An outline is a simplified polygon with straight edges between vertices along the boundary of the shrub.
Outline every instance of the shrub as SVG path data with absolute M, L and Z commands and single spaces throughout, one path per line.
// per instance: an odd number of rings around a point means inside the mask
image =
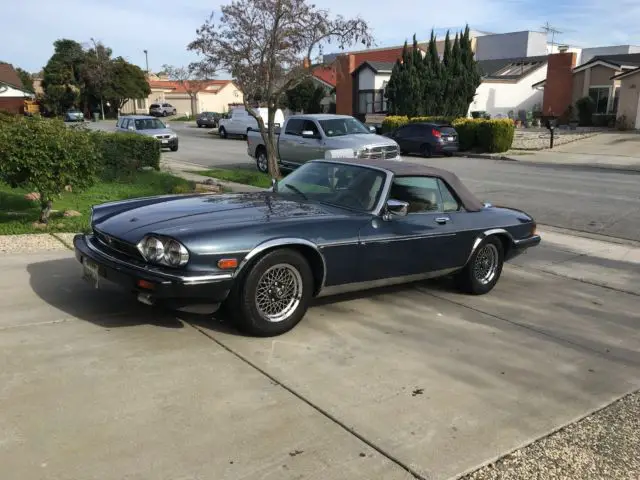
M 579 125 L 583 126 L 590 126 L 592 123 L 592 118 L 595 111 L 596 106 L 594 101 L 591 97 L 588 96 L 580 98 L 576 103 L 576 105 L 578 112 Z
M 594 126 L 599 127 L 614 127 L 616 123 L 616 114 L 596 114 L 592 116 L 592 122 Z
M 460 118 L 451 123 L 458 133 L 459 148 L 463 151 L 472 149 L 478 145 L 477 128 L 479 124 L 483 120 L 479 119 Z
M 477 126 L 477 136 L 478 146 L 484 151 L 491 153 L 495 153 L 504 152 L 510 149 L 513 142 L 515 130 L 512 121 L 508 119 L 501 119 L 499 120 L 487 120 L 479 122 Z
M 93 136 L 96 147 L 101 153 L 102 161 L 100 176 L 105 179 L 129 178 L 142 168 L 152 168 L 159 171 L 161 153 L 160 144 L 155 138 L 131 133 L 120 133 L 94 132 Z
M 388 116 L 383 119 L 382 125 L 382 133 L 386 133 L 391 132 L 409 122 L 408 116 Z
M 444 123 L 448 124 L 452 123 L 455 119 L 455 117 L 439 116 L 423 116 L 421 117 L 414 117 L 409 120 L 409 123 L 417 123 L 421 122 L 436 123 Z
M 47 224 L 54 199 L 65 191 L 65 186 L 70 185 L 76 191 L 89 187 L 94 183 L 96 169 L 101 160 L 101 152 L 95 148 L 95 144 L 89 132 L 67 128 L 63 121 L 35 118 L 16 118 L 12 121 L 3 123 L 0 129 L 0 179 L 13 187 L 33 188 L 39 195 L 41 210 L 39 221 Z

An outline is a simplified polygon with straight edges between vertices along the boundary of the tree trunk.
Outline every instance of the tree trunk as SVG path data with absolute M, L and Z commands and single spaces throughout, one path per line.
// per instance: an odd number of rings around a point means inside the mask
M 275 130 L 275 114 L 276 112 L 275 105 L 269 105 L 268 110 L 268 118 L 267 133 L 266 137 L 263 135 L 267 152 L 268 170 L 272 178 L 279 180 L 281 178 L 281 174 L 278 163 Z
M 49 218 L 50 213 L 52 208 L 52 202 L 51 200 L 47 200 L 43 197 L 41 195 L 41 210 L 39 220 L 39 222 L 44 224 L 48 224 Z

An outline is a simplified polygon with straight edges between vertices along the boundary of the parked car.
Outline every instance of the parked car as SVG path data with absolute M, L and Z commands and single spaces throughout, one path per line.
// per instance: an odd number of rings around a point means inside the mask
M 228 118 L 223 118 L 219 120 L 219 132 L 220 138 L 228 138 L 229 135 L 241 136 L 245 138 L 250 130 L 254 129 L 258 129 L 258 124 L 255 118 L 250 115 L 242 106 L 231 110 Z M 277 109 L 274 121 L 276 128 L 280 127 L 284 121 L 284 115 L 281 109 Z M 256 108 L 255 112 L 262 118 L 266 125 L 268 121 L 268 108 Z
M 388 137 L 394 139 L 400 147 L 402 153 L 416 153 L 426 157 L 430 157 L 435 154 L 442 154 L 448 156 L 452 155 L 459 150 L 458 135 L 454 127 L 448 124 L 430 123 L 422 122 L 420 123 L 410 123 L 400 127 L 394 131 L 387 134 Z
M 325 158 L 325 152 L 332 150 L 349 150 L 352 157 L 362 159 L 380 158 L 385 159 L 400 159 L 400 148 L 394 140 L 375 134 L 375 126 L 368 127 L 352 116 L 329 114 L 310 114 L 289 116 L 277 136 L 277 152 L 280 164 L 284 169 L 291 170 L 310 160 Z M 267 161 L 266 148 L 260 132 L 250 131 L 247 138 L 248 154 L 256 160 L 257 168 L 262 172 L 267 172 Z
M 177 111 L 175 107 L 168 103 L 154 103 L 150 105 L 149 114 L 155 116 L 161 116 L 165 117 L 169 115 L 176 115 Z
M 76 108 L 70 108 L 72 109 L 68 109 L 64 114 L 64 118 L 63 116 L 65 122 L 84 122 L 85 120 L 83 112 Z
M 220 119 L 220 114 L 215 112 L 201 112 L 196 119 L 197 126 L 200 128 L 201 127 L 216 128 Z
M 220 304 L 246 333 L 263 336 L 278 335 L 290 330 L 303 318 L 313 297 L 448 275 L 453 276 L 459 289 L 470 294 L 487 294 L 499 280 L 504 262 L 541 243 L 534 219 L 523 211 L 483 204 L 451 172 L 414 163 L 363 159 L 354 160 L 316 160 L 306 163 L 267 190 L 252 193 L 167 195 L 111 202 L 93 207 L 90 220 L 91 233 L 74 236 L 75 255 L 82 265 L 84 277 L 97 289 L 106 281 L 118 284 L 146 304 L 162 304 L 177 307 L 193 304 Z
M 172 151 L 177 151 L 179 144 L 179 138 L 176 132 L 169 128 L 169 125 L 157 118 L 151 116 L 137 115 L 123 116 L 118 119 L 116 126 L 116 132 L 126 132 L 139 134 L 154 137 L 160 141 L 162 147 L 168 148 Z

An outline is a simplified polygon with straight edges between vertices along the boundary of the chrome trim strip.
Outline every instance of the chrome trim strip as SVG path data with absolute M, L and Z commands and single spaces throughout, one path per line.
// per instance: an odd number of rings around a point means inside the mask
M 504 234 L 508 236 L 512 243 L 514 243 L 513 237 L 508 231 L 503 228 L 497 228 L 491 229 L 485 231 L 475 239 L 474 243 L 466 261 L 465 262 L 465 266 L 469 262 L 472 256 L 479 246 L 482 241 L 487 237 L 493 235 L 500 234 Z
M 318 295 L 318 297 L 323 297 L 376 288 L 414 282 L 444 276 L 459 271 L 462 267 L 455 267 L 453 268 L 443 269 L 420 274 L 416 274 L 368 281 L 351 283 L 347 284 L 325 287 Z
M 451 237 L 456 236 L 456 233 L 440 233 L 442 234 L 419 235 L 415 235 L 400 237 L 389 237 L 369 239 L 359 242 L 359 243 L 363 245 L 375 243 L 389 243 L 401 241 L 419 240 L 424 239 L 446 237 Z
M 114 257 L 96 248 L 88 239 L 89 235 L 85 235 L 84 238 L 88 248 L 97 254 L 117 264 L 146 273 L 153 274 L 186 284 L 194 284 L 215 281 L 227 280 L 233 278 L 233 273 L 216 274 L 210 275 L 188 276 L 183 276 L 170 274 L 138 266 Z
M 310 247 L 316 251 L 320 257 L 323 269 L 321 285 L 316 288 L 319 293 L 324 287 L 327 270 L 326 261 L 318 246 L 314 243 L 306 239 L 289 237 L 285 237 L 266 241 L 258 245 L 247 254 L 240 263 L 232 277 L 237 278 L 249 262 L 258 255 L 267 250 L 272 248 L 279 247 L 293 246 L 298 245 Z

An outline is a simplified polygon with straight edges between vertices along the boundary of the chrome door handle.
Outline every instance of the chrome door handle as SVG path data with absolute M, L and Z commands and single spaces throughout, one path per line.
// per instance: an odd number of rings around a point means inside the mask
M 446 224 L 449 220 L 449 218 L 447 217 L 438 217 L 435 219 L 436 223 L 441 224 Z

